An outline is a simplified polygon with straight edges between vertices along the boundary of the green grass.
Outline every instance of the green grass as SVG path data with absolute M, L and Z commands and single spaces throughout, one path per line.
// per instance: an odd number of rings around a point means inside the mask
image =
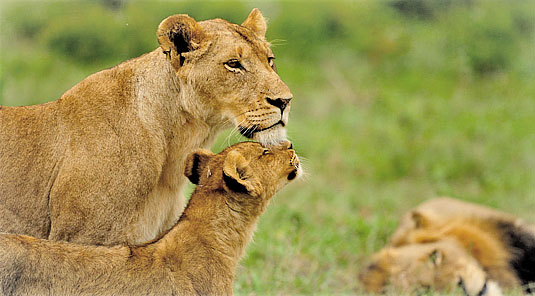
M 258 230 L 238 271 L 235 288 L 239 295 L 350 294 L 363 293 L 356 277 L 369 255 L 384 246 L 403 212 L 433 196 L 446 195 L 495 207 L 534 222 L 535 190 L 535 49 L 534 2 L 524 1 L 417 1 L 422 10 L 397 11 L 390 3 L 404 1 L 312 2 L 255 2 L 270 19 L 268 39 L 273 41 L 279 72 L 294 94 L 288 135 L 303 159 L 308 176 L 286 188 L 276 197 L 258 225 Z M 240 23 L 254 5 L 248 2 L 129 2 L 114 10 L 88 1 L 78 2 L 33 2 L 29 7 L 9 1 L 1 11 L 0 105 L 28 105 L 56 99 L 66 90 L 91 73 L 157 47 L 154 31 L 160 20 L 173 13 L 188 13 L 198 19 L 221 17 Z M 217 152 L 230 142 L 225 132 L 213 147 Z M 90 53 L 86 49 L 101 45 L 102 51 Z M 78 42 L 77 49 L 67 49 L 70 42 Z M 92 23 L 100 24 L 93 30 L 87 27 Z M 242 139 L 232 137 L 231 143 Z

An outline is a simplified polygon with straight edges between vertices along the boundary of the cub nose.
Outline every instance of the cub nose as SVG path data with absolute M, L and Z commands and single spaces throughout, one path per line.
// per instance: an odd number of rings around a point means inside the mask
M 289 141 L 287 140 L 282 141 L 279 145 L 282 147 L 280 148 L 284 148 L 289 150 L 293 149 L 293 144 Z
M 292 98 L 282 98 L 272 99 L 268 97 L 266 97 L 267 102 L 272 105 L 281 109 L 281 113 L 287 107 L 290 102 Z

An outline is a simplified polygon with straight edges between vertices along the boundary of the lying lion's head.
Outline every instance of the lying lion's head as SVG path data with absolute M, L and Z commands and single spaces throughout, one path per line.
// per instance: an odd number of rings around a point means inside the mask
M 386 247 L 373 256 L 372 261 L 362 273 L 360 277 L 365 289 L 370 292 L 385 292 L 389 287 L 395 291 L 409 293 L 430 289 L 445 292 L 450 292 L 457 289 L 463 291 L 465 295 L 501 295 L 501 290 L 495 282 L 489 281 L 486 273 L 474 258 L 467 253 L 455 240 L 443 240 L 438 242 L 419 244 L 411 244 L 399 247 Z
M 258 9 L 254 9 L 241 25 L 233 24 L 221 19 L 216 19 L 198 22 L 186 15 L 173 15 L 162 21 L 157 33 L 160 46 L 168 58 L 176 73 L 180 90 L 191 101 L 190 112 L 197 112 L 197 116 L 212 124 L 227 126 L 233 124 L 246 137 L 256 139 L 265 144 L 274 144 L 286 139 L 285 127 L 288 121 L 288 116 L 292 94 L 287 86 L 278 76 L 274 62 L 275 58 L 269 44 L 265 39 L 266 25 L 264 18 Z

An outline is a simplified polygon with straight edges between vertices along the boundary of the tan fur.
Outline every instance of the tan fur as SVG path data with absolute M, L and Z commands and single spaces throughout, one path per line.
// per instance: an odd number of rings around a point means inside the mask
M 54 242 L 27 236 L 0 234 L 0 295 L 214 295 L 231 295 L 235 268 L 253 234 L 258 217 L 265 211 L 271 197 L 289 181 L 289 176 L 300 173 L 299 162 L 290 144 L 286 142 L 267 151 L 259 143 L 245 142 L 235 145 L 216 155 L 206 150 L 197 151 L 186 158 L 185 175 L 198 184 L 179 222 L 164 236 L 150 243 L 135 247 L 124 246 L 106 247 L 88 246 L 65 242 Z M 242 184 L 249 184 L 251 192 L 242 190 Z
M 501 212 L 491 208 L 447 197 L 440 197 L 434 198 L 424 202 L 403 215 L 398 226 L 390 240 L 392 245 L 396 246 L 402 244 L 407 234 L 420 227 L 426 226 L 426 219 L 436 224 L 440 224 L 452 219 L 463 218 L 486 219 L 500 219 L 506 221 L 515 221 L 519 219 L 509 214 Z
M 368 268 L 361 275 L 365 287 L 370 291 L 378 292 L 387 287 L 388 283 L 397 288 L 418 287 L 426 286 L 441 290 L 454 288 L 462 277 L 464 287 L 482 287 L 481 278 L 486 278 L 492 282 L 498 296 L 501 288 L 520 288 L 521 282 L 510 263 L 518 251 L 505 244 L 507 240 L 499 226 L 502 223 L 508 223 L 527 233 L 532 233 L 533 228 L 514 216 L 486 207 L 449 198 L 435 198 L 420 205 L 403 216 L 400 224 L 390 239 L 390 245 L 376 254 Z M 449 256 L 451 260 L 443 262 L 439 265 L 431 265 L 426 267 L 422 265 L 430 255 L 430 250 Z M 468 291 L 468 295 L 477 295 L 477 288 L 473 294 Z M 463 272 L 463 270 L 471 270 L 471 272 Z
M 373 256 L 372 261 L 360 275 L 360 279 L 366 291 L 377 293 L 391 291 L 396 294 L 407 293 L 413 296 L 418 291 L 422 292 L 431 289 L 443 292 L 453 292 L 458 288 L 459 280 L 463 278 L 463 284 L 468 295 L 477 295 L 485 284 L 486 274 L 484 270 L 473 257 L 466 253 L 464 249 L 454 240 L 443 240 L 436 242 L 421 244 L 410 244 L 399 247 L 386 247 Z M 494 281 L 487 282 L 488 296 L 494 296 L 501 295 L 501 291 Z
M 289 107 L 283 108 L 272 103 L 282 98 L 288 103 L 292 95 L 275 71 L 272 61 L 273 54 L 264 38 L 265 22 L 261 13 L 255 8 L 242 26 L 219 19 L 198 22 L 186 15 L 172 16 L 161 22 L 157 34 L 161 47 L 149 53 L 88 77 L 68 91 L 57 101 L 35 106 L 0 108 L 0 231 L 22 234 L 55 240 L 108 245 L 120 243 L 138 244 L 154 238 L 176 222 L 184 207 L 183 189 L 184 179 L 181 173 L 186 155 L 196 148 L 210 146 L 216 136 L 222 129 L 234 126 L 249 136 L 266 144 L 276 144 L 286 138 L 284 127 L 288 120 Z M 227 63 L 235 58 L 244 68 L 230 68 Z
M 469 256 L 473 257 L 488 274 L 489 278 L 497 282 L 504 287 L 515 287 L 520 285 L 514 272 L 509 265 L 509 261 L 511 257 L 510 251 L 502 242 L 501 234 L 497 230 L 494 225 L 485 221 L 469 218 L 456 218 L 441 224 L 433 224 L 424 228 L 418 229 L 408 234 L 405 241 L 402 245 L 435 242 L 449 239 L 454 240 L 466 251 Z

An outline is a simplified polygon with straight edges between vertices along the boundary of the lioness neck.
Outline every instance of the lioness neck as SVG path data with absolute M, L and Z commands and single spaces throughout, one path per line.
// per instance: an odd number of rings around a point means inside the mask
M 185 157 L 192 149 L 209 147 L 213 142 L 217 134 L 224 128 L 215 116 L 210 116 L 210 112 L 202 107 L 199 99 L 191 86 L 180 82 L 175 72 L 166 57 L 159 48 L 152 52 L 118 66 L 118 70 L 128 71 L 128 69 L 135 69 L 132 80 L 136 94 L 134 104 L 138 116 L 145 128 L 163 142 L 162 151 L 165 158 L 157 185 L 145 200 L 146 206 L 141 208 L 138 221 L 132 223 L 128 232 L 136 235 L 127 241 L 136 244 L 142 243 L 152 239 L 156 236 L 172 227 L 178 219 L 184 208 L 185 200 L 181 193 L 186 178 L 176 172 L 182 172 Z M 137 63 L 134 68 L 128 63 Z M 154 68 L 162 69 L 154 72 Z M 146 90 L 152 90 L 148 94 Z
M 159 48 L 138 58 L 125 63 L 125 68 L 129 69 L 129 63 L 135 63 L 133 78 L 136 94 L 136 102 L 134 102 L 138 107 L 138 114 L 141 120 L 145 120 L 147 123 L 156 124 L 164 130 L 168 139 L 173 138 L 178 130 L 192 124 L 196 124 L 206 129 L 206 132 L 218 127 L 219 121 L 214 116 L 210 116 L 211 110 L 207 110 L 201 104 L 202 101 L 194 91 L 191 84 L 181 82 L 178 78 L 177 75 L 163 52 Z M 160 69 L 159 71 L 153 71 L 154 67 Z M 151 93 L 144 93 L 149 89 Z M 204 134 L 205 139 L 208 135 Z

